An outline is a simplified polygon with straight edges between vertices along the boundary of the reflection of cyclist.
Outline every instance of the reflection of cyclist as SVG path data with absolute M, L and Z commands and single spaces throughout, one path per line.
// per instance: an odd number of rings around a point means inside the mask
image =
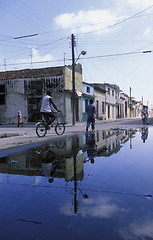
M 40 111 L 42 115 L 46 120 L 47 122 L 47 126 L 51 124 L 55 119 L 56 118 L 52 110 L 52 104 L 54 108 L 59 112 L 61 111 L 57 108 L 57 107 L 53 101 L 52 97 L 51 96 L 51 91 L 49 90 L 47 90 L 47 95 L 46 95 L 43 97 Z
M 51 163 L 42 163 L 42 167 L 45 175 L 48 179 L 48 180 L 51 184 L 54 180 L 56 169 L 58 168 L 58 164 L 59 164 L 58 160 L 55 160 Z
M 146 140 L 147 140 L 148 136 L 148 128 L 142 128 L 142 133 L 141 138 L 143 141 L 144 144 Z

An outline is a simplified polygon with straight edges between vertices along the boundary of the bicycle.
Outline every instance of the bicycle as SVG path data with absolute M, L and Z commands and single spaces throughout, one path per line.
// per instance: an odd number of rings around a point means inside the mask
M 42 137 L 43 137 L 48 133 L 46 132 L 54 128 L 55 131 L 57 135 L 63 135 L 65 131 L 65 124 L 58 121 L 57 115 L 55 119 L 50 125 L 47 125 L 47 119 L 46 119 L 43 117 L 41 121 L 36 124 L 36 132 L 37 136 Z

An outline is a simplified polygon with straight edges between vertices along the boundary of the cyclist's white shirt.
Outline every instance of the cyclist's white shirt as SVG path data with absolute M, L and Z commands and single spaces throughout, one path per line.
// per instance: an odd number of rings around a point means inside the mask
M 40 112 L 52 112 L 51 106 L 50 99 L 52 100 L 52 97 L 48 95 L 47 95 L 43 97 L 41 107 Z

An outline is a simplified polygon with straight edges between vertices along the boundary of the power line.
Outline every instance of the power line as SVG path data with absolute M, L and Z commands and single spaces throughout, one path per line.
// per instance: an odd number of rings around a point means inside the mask
M 151 50 L 147 50 L 145 51 L 128 52 L 124 53 L 112 54 L 97 56 L 88 57 L 80 58 L 81 59 L 86 59 L 101 58 L 109 57 L 122 56 L 126 55 L 141 54 L 150 53 L 153 51 Z M 70 60 L 72 59 L 68 59 L 66 60 Z
M 141 54 L 152 53 L 152 50 L 145 50 L 145 51 L 129 52 L 124 53 L 112 54 L 98 56 L 84 57 L 79 59 L 89 59 L 104 58 L 108 57 L 123 56 L 128 55 Z M 59 58 L 58 60 L 54 60 L 38 61 L 34 61 L 31 63 L 36 64 L 44 63 L 57 62 L 63 62 L 63 59 L 60 60 Z M 19 63 L 13 63 L 7 64 L 7 66 L 16 65 L 22 65 L 29 64 L 29 62 L 23 62 Z M 68 59 L 64 59 L 67 61 L 72 61 L 72 58 L 66 58 Z M 0 66 L 4 66 L 2 65 L 0 65 Z
M 148 10 L 153 7 L 153 5 L 150 6 L 135 14 L 122 20 L 118 22 L 113 24 L 101 29 L 87 32 L 85 33 L 91 33 L 100 31 L 108 29 L 114 27 L 127 21 L 135 17 L 136 17 L 142 13 Z M 81 25 L 80 29 L 82 27 Z M 79 34 L 84 34 L 82 33 L 81 33 Z M 97 25 L 96 23 L 95 25 Z

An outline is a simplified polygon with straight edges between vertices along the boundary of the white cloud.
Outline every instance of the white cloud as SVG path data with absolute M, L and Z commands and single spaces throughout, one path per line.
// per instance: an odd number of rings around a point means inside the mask
M 146 37 L 150 37 L 148 38 L 152 37 L 153 31 L 151 27 L 147 27 L 149 28 L 146 28 L 143 35 Z
M 114 203 L 112 203 L 112 201 L 110 198 L 106 197 L 100 197 L 95 199 L 93 198 L 85 199 L 82 200 L 84 204 L 81 204 L 81 208 L 79 209 L 79 213 L 80 213 L 82 217 L 88 217 L 105 218 L 110 218 L 115 214 L 118 212 L 124 211 L 126 210 L 122 209 Z M 68 215 L 69 216 L 74 214 L 73 211 L 72 206 L 69 204 L 65 204 L 65 206 L 63 205 L 60 209 L 60 210 L 64 215 Z M 90 212 L 89 210 L 90 207 Z
M 120 233 L 123 239 L 130 239 L 131 235 L 133 236 L 133 235 L 137 237 L 139 239 L 145 239 L 147 236 L 150 240 L 151 239 L 153 238 L 153 223 L 152 219 L 148 219 L 150 218 L 146 219 L 143 219 L 142 221 L 142 219 L 137 222 L 135 222 L 131 223 L 129 227 L 120 230 Z
M 114 4 L 113 8 L 105 9 L 81 10 L 77 12 L 68 13 L 64 13 L 59 15 L 55 18 L 54 17 L 54 22 L 56 26 L 62 29 L 70 29 L 75 33 L 97 32 L 98 33 L 111 33 L 111 32 L 116 30 L 118 28 L 110 28 L 108 27 L 118 22 L 131 16 L 136 13 L 145 9 L 145 8 L 149 7 L 153 4 L 153 0 L 115 0 L 115 4 Z
M 125 211 L 119 207 L 114 203 L 112 203 L 112 200 L 107 197 L 100 197 L 95 199 L 93 198 L 92 198 L 87 201 L 86 199 L 86 202 L 84 201 L 86 203 L 84 207 L 80 210 L 82 216 L 84 217 L 89 216 L 99 218 L 110 218 L 115 214 L 118 212 Z M 90 212 L 89 210 L 89 206 L 87 205 L 90 205 Z
M 129 0 L 126 2 L 134 8 L 146 8 L 152 5 L 153 4 L 153 0 Z
M 53 56 L 50 54 L 40 55 L 39 51 L 34 47 L 31 47 L 32 53 L 32 61 L 34 62 L 45 61 L 49 61 L 53 60 Z
M 30 53 L 30 49 L 29 52 L 29 57 L 20 59 L 16 59 L 18 60 L 14 61 L 14 65 L 15 63 L 17 67 L 15 67 L 15 69 L 19 69 L 24 67 L 25 68 L 26 66 L 28 69 L 30 65 L 31 67 L 31 60 L 32 62 L 33 67 L 47 67 L 47 60 L 48 62 L 48 66 L 49 66 L 52 64 L 49 62 L 54 60 L 54 57 L 50 54 L 40 54 L 39 50 L 34 47 L 35 46 L 30 46 L 27 48 L 31 48 L 31 55 Z M 37 62 L 42 62 L 38 64 L 37 63 Z
M 79 32 L 83 33 L 91 31 L 99 32 L 103 31 L 103 34 L 105 31 L 105 33 L 110 31 L 107 27 L 114 24 L 119 21 L 122 17 L 118 15 L 118 11 L 108 10 L 104 10 L 99 9 L 95 10 L 87 10 L 89 11 L 80 10 L 79 12 L 75 13 L 65 13 L 58 16 L 54 19 L 55 24 L 59 27 L 63 29 L 71 28 L 73 31 L 74 33 Z

